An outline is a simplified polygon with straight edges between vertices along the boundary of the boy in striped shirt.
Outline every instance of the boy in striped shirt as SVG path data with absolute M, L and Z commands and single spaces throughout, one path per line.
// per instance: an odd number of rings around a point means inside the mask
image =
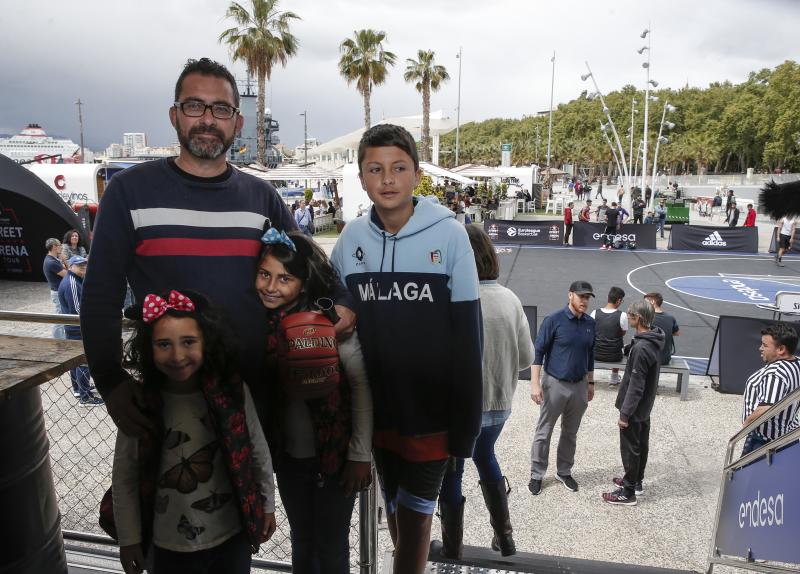
M 798 344 L 798 336 L 794 328 L 784 323 L 779 323 L 761 330 L 761 344 L 759 350 L 763 361 L 767 364 L 749 377 L 746 383 L 744 395 L 744 405 L 742 417 L 743 425 L 747 425 L 800 386 L 800 362 L 794 354 Z M 742 453 L 744 455 L 795 429 L 798 425 L 797 416 L 798 406 L 796 402 L 781 413 L 760 425 L 747 435 Z

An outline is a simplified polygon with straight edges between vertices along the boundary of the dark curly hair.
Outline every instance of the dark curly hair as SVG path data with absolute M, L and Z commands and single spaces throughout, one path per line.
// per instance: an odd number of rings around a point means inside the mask
M 203 336 L 203 363 L 199 372 L 201 377 L 213 376 L 223 383 L 238 372 L 238 347 L 234 332 L 230 327 L 230 323 L 219 309 L 212 305 L 203 294 L 183 289 L 181 293 L 188 297 L 195 305 L 195 310 L 190 312 L 167 309 L 165 315 L 180 318 L 188 317 L 195 319 Z M 142 307 L 134 305 L 125 309 L 125 317 L 137 321 L 133 336 L 125 343 L 123 366 L 130 370 L 145 384 L 161 385 L 164 375 L 156 367 L 153 357 L 152 341 L 153 327 L 157 321 L 147 324 L 142 319 Z M 169 290 L 165 293 L 158 293 L 163 299 L 168 300 Z
M 292 250 L 284 244 L 268 244 L 263 246 L 258 261 L 259 265 L 268 254 L 274 256 L 286 269 L 290 274 L 303 281 L 303 291 L 301 295 L 301 305 L 314 310 L 328 311 L 332 306 L 333 300 L 339 281 L 338 274 L 331 264 L 327 256 L 317 243 L 301 232 L 294 231 L 287 234 L 294 243 L 297 251 Z

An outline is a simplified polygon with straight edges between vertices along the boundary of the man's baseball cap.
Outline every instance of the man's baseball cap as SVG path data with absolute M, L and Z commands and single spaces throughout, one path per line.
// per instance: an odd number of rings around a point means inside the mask
M 580 295 L 587 294 L 593 297 L 595 296 L 591 284 L 586 281 L 579 280 L 573 282 L 570 286 L 569 291 Z
M 81 256 L 76 255 L 69 258 L 67 262 L 68 267 L 69 266 L 76 265 L 83 265 L 88 263 L 87 259 Z

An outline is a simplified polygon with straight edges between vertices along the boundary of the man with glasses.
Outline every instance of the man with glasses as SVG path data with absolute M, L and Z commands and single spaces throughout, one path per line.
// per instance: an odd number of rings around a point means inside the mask
M 561 417 L 561 432 L 558 447 L 556 479 L 572 492 L 578 491 L 578 484 L 572 476 L 578 431 L 583 415 L 594 395 L 594 365 L 595 321 L 586 313 L 590 299 L 594 296 L 592 286 L 586 281 L 575 281 L 569 286 L 568 305 L 545 318 L 537 335 L 535 343 L 535 358 L 531 368 L 531 398 L 541 408 L 531 450 L 531 477 L 528 487 L 533 496 L 540 494 L 543 478 L 548 466 L 550 442 L 555 423 Z
M 92 264 L 86 278 L 81 311 L 84 345 L 92 374 L 116 425 L 129 436 L 141 436 L 150 424 L 136 406 L 143 403 L 140 390 L 121 366 L 120 318 L 128 280 L 138 303 L 148 294 L 172 289 L 200 291 L 226 310 L 241 341 L 241 369 L 257 400 L 262 395 L 260 370 L 263 360 L 267 322 L 252 284 L 265 221 L 283 232 L 297 229 L 290 212 L 270 184 L 233 168 L 226 160 L 226 153 L 244 123 L 239 111 L 239 95 L 234 76 L 220 64 L 206 58 L 188 61 L 175 85 L 174 103 L 168 113 L 181 147 L 178 157 L 147 162 L 118 173 L 112 178 L 100 204 L 91 253 Z M 347 308 L 338 306 L 337 331 L 352 331 L 354 316 Z

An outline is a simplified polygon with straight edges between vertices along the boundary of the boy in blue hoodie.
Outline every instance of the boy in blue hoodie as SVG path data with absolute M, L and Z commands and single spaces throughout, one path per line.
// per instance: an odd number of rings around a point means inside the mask
M 375 415 L 374 456 L 386 504 L 390 532 L 395 545 L 394 572 L 421 573 L 425 568 L 430 540 L 431 519 L 449 457 L 469 458 L 480 430 L 482 401 L 482 334 L 478 279 L 473 254 L 465 229 L 444 206 L 412 196 L 421 176 L 415 142 L 403 127 L 382 124 L 365 131 L 358 149 L 359 177 L 373 204 L 367 216 L 351 221 L 343 230 L 330 259 L 356 300 L 358 330 L 372 389 Z

